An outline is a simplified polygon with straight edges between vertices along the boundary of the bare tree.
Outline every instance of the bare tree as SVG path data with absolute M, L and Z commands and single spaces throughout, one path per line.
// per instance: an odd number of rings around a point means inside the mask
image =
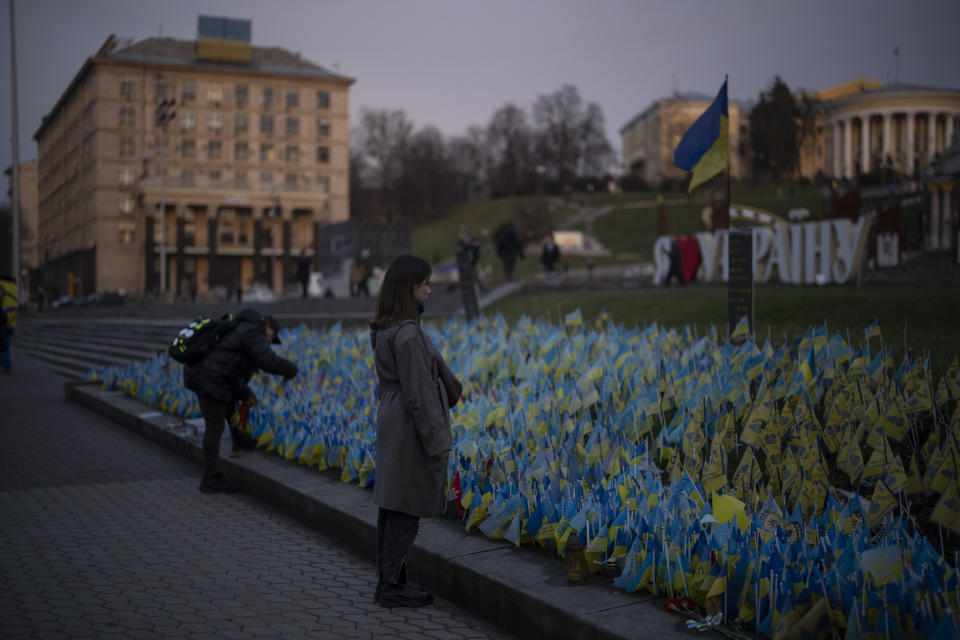
M 538 159 L 546 167 L 549 177 L 561 185 L 568 185 L 576 176 L 591 175 L 602 175 L 605 171 L 610 158 L 611 148 L 604 131 L 605 121 L 602 110 L 595 102 L 585 106 L 576 87 L 566 85 L 553 93 L 539 96 L 533 106 L 533 115 L 536 128 L 536 147 Z
M 359 128 L 357 132 L 357 148 L 361 150 L 366 157 L 371 170 L 376 177 L 377 186 L 380 190 L 381 202 L 388 218 L 393 214 L 391 203 L 391 191 L 401 174 L 401 161 L 405 148 L 414 127 L 403 110 L 373 109 L 364 108 L 361 112 Z
M 592 102 L 587 105 L 586 113 L 581 124 L 581 135 L 582 147 L 580 163 L 578 169 L 580 176 L 602 176 L 608 172 L 613 156 L 613 150 L 606 136 L 604 115 L 600 106 Z
M 512 103 L 508 103 L 498 109 L 493 115 L 487 129 L 487 146 L 491 161 L 491 184 L 494 194 L 498 194 L 511 196 L 524 191 L 530 175 L 532 175 L 531 152 L 532 134 L 524 111 Z
M 486 193 L 489 177 L 490 159 L 486 142 L 486 133 L 481 127 L 472 126 L 467 130 L 466 135 L 451 138 L 447 145 L 447 156 L 457 180 L 457 190 L 465 200 L 472 200 L 481 197 Z
M 397 203 L 405 217 L 416 222 L 434 218 L 440 215 L 459 199 L 455 171 L 448 159 L 446 143 L 440 131 L 434 127 L 425 127 L 414 134 L 408 139 L 403 151 L 400 176 L 395 190 Z

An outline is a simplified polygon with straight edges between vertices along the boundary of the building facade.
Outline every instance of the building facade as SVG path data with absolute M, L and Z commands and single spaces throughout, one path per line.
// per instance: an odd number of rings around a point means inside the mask
M 623 167 L 624 172 L 641 178 L 649 184 L 659 184 L 671 180 L 685 180 L 689 173 L 673 165 L 673 154 L 683 135 L 711 104 L 715 97 L 691 93 L 659 99 L 632 119 L 620 129 Z M 743 177 L 746 160 L 745 152 L 747 147 L 744 143 L 748 135 L 740 101 L 728 100 L 728 112 L 730 132 L 730 158 L 731 176 L 737 178 Z
M 819 174 L 833 178 L 850 178 L 887 169 L 901 175 L 916 176 L 948 147 L 953 131 L 960 129 L 960 90 L 921 87 L 900 83 L 886 84 L 866 77 L 811 93 L 810 97 L 820 102 L 820 112 L 815 119 L 813 135 L 804 140 L 800 150 L 798 174 L 809 179 Z M 672 165 L 673 152 L 683 134 L 711 103 L 712 97 L 688 93 L 656 101 L 620 129 L 624 170 L 654 184 L 673 179 L 684 179 L 688 174 Z M 744 177 L 750 173 L 749 113 L 739 102 L 729 101 L 732 177 Z
M 319 265 L 323 226 L 349 219 L 348 92 L 353 81 L 281 48 L 239 46 L 220 58 L 208 42 L 153 37 L 133 44 L 110 36 L 96 54 L 87 60 L 34 136 L 38 144 L 39 240 L 44 276 L 49 293 L 74 294 L 121 290 L 133 296 L 160 292 L 165 281 L 167 292 L 182 294 L 222 287 L 231 291 L 261 281 L 278 291 L 290 280 L 297 260 L 304 255 Z
M 816 159 L 810 157 L 803 169 L 803 175 L 812 177 L 818 170 L 833 178 L 851 178 L 885 169 L 907 176 L 919 176 L 921 171 L 947 149 L 960 116 L 960 90 L 930 88 L 900 83 L 884 84 L 867 79 L 862 79 L 813 94 L 824 105 L 818 128 L 818 146 L 821 150 Z

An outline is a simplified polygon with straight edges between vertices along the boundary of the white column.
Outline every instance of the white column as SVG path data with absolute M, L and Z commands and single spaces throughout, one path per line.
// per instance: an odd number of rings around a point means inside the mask
M 853 119 L 849 118 L 844 121 L 844 176 L 848 178 L 853 178 L 855 175 L 853 169 L 852 136 L 852 131 Z
M 883 112 L 883 146 L 882 150 L 883 158 L 884 163 L 888 155 L 892 161 L 894 153 L 892 128 L 893 112 Z
M 836 120 L 833 124 L 833 151 L 833 168 L 832 175 L 834 178 L 838 178 L 842 177 L 843 166 L 842 159 L 842 155 L 841 122 Z
M 861 117 L 861 172 L 863 174 L 869 173 L 870 169 L 870 114 L 864 114 Z
M 945 128 L 945 149 L 950 147 L 951 143 L 953 134 L 955 117 L 956 118 L 956 114 L 948 113 L 946 117 Z
M 914 167 L 915 155 L 915 119 L 916 113 L 909 110 L 906 114 L 906 148 L 905 153 L 906 169 L 905 173 L 912 176 Z
M 930 162 L 934 159 L 934 155 L 936 151 L 936 113 L 930 112 L 927 119 L 927 144 L 928 144 L 926 161 Z

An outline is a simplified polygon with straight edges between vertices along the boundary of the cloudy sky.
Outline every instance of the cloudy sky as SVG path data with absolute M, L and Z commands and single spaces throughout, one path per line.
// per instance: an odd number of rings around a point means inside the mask
M 815 90 L 865 76 L 887 82 L 894 80 L 894 47 L 899 47 L 900 82 L 960 89 L 959 0 L 214 0 L 13 0 L 15 4 L 21 161 L 37 158 L 33 134 L 86 59 L 112 34 L 139 39 L 159 35 L 194 40 L 198 14 L 252 19 L 253 44 L 284 47 L 358 80 L 351 89 L 351 113 L 354 117 L 362 106 L 404 109 L 417 126 L 434 125 L 448 135 L 462 134 L 472 124 L 486 125 L 495 109 L 510 101 L 527 109 L 538 96 L 573 83 L 586 101 L 597 102 L 604 111 L 610 142 L 619 149 L 618 129 L 656 98 L 678 92 L 716 93 L 726 72 L 731 99 L 754 99 L 779 73 L 792 89 Z M 11 159 L 9 0 L 4 0 L 0 18 L 0 166 L 7 167 Z

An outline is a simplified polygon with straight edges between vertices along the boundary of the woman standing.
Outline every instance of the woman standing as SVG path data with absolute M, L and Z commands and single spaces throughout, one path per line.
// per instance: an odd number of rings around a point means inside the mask
M 400 255 L 388 268 L 378 296 L 376 316 L 371 323 L 371 339 L 379 385 L 379 402 L 377 418 L 375 501 L 379 508 L 377 535 L 377 562 L 378 580 L 375 599 L 383 607 L 424 606 L 433 603 L 433 595 L 406 582 L 406 559 L 418 530 L 419 517 L 438 516 L 442 509 L 448 456 L 452 443 L 446 390 L 439 376 L 441 355 L 420 327 L 420 317 L 430 293 L 431 266 L 424 260 L 413 255 Z

